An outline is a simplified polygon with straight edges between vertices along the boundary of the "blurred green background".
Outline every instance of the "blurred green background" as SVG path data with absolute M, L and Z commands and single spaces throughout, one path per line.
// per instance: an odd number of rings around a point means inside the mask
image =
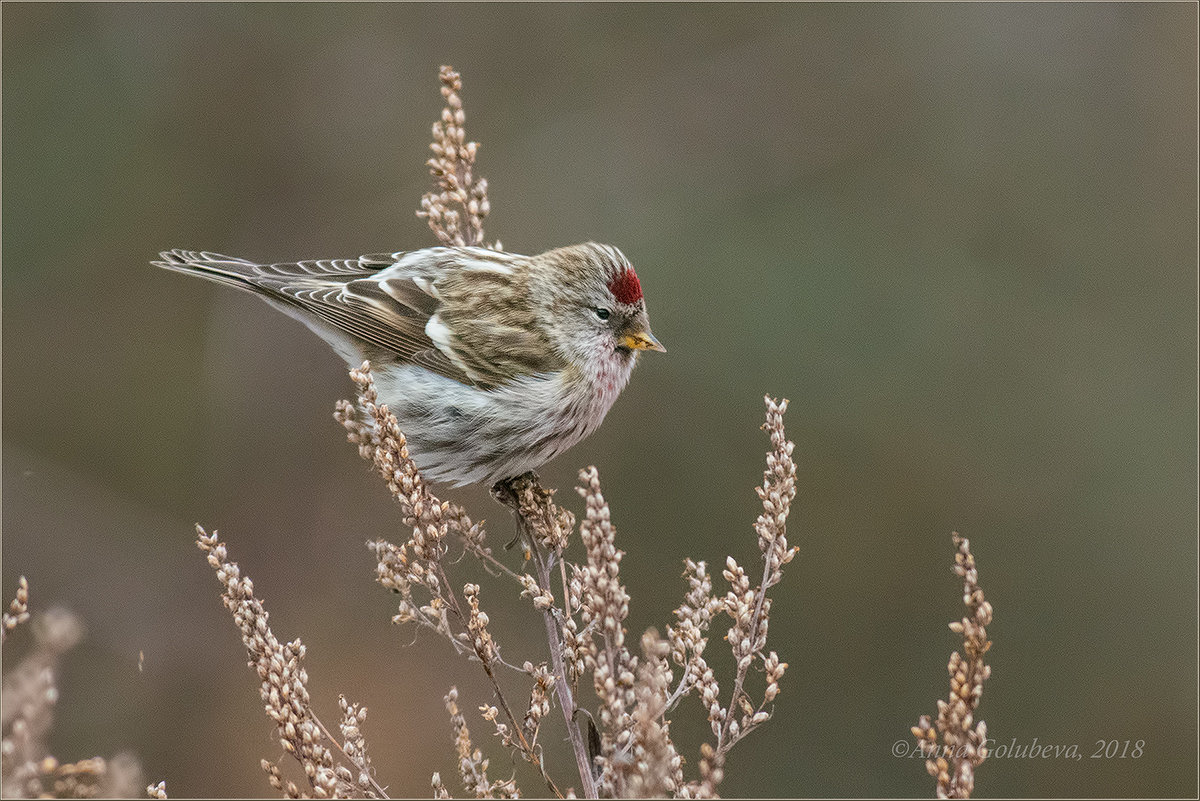
M 85 617 L 89 638 L 65 663 L 53 748 L 65 760 L 131 749 L 174 796 L 267 794 L 258 759 L 281 755 L 211 571 L 193 544 L 193 521 L 218 528 L 268 606 L 280 638 L 303 637 L 317 710 L 332 724 L 339 691 L 372 710 L 365 729 L 380 779 L 396 795 L 425 795 L 432 770 L 456 776 L 441 695 L 456 681 L 466 710 L 490 700 L 480 675 L 430 636 L 392 627 L 393 598 L 375 584 L 365 539 L 403 536 L 396 507 L 330 417 L 334 401 L 352 393 L 342 365 L 318 338 L 250 296 L 149 267 L 158 250 L 183 246 L 272 261 L 418 248 L 434 241 L 413 211 L 424 188 L 429 127 L 441 108 L 436 68 L 446 62 L 463 72 L 468 128 L 492 191 L 488 233 L 523 254 L 590 239 L 618 244 L 639 269 L 655 329 L 670 353 L 646 357 L 600 431 L 542 471 L 576 512 L 575 471 L 596 463 L 613 507 L 632 604 L 630 633 L 666 624 L 683 594 L 682 557 L 754 562 L 763 393 L 785 396 L 801 476 L 789 535 L 801 550 L 776 593 L 770 645 L 790 664 L 773 721 L 732 753 L 726 795 L 932 795 L 921 761 L 894 757 L 892 747 L 944 692 L 961 586 L 950 570 L 952 529 L 971 538 L 995 617 L 991 678 L 979 713 L 999 743 L 1077 745 L 1083 759 L 992 759 L 978 771 L 978 795 L 1187 796 L 1197 793 L 1196 7 L 1193 3 L 1028 5 L 227 5 L 3 5 L 3 597 L 27 574 L 35 610 L 61 601 Z M 483 582 L 496 633 L 509 660 L 545 659 L 525 606 L 505 584 Z M 480 489 L 447 493 L 489 521 L 496 545 L 511 536 L 511 521 Z M 704 727 L 698 706 L 683 706 L 674 728 L 692 770 Z M 1141 759 L 1090 759 L 1098 741 L 1145 740 Z M 470 725 L 502 777 L 508 761 L 475 716 Z M 560 727 L 547 737 L 551 763 L 570 775 Z M 708 653 L 724 678 L 732 667 L 718 635 Z

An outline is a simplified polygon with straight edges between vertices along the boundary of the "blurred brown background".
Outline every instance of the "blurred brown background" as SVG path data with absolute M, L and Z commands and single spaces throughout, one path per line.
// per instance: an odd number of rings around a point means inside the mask
M 577 469 L 596 463 L 614 510 L 632 602 L 631 633 L 666 623 L 682 595 L 681 558 L 753 560 L 763 392 L 786 396 L 801 478 L 790 534 L 800 551 L 777 594 L 771 645 L 791 664 L 772 723 L 733 752 L 726 795 L 931 795 L 921 761 L 893 757 L 892 746 L 944 691 L 960 585 L 950 571 L 952 529 L 970 536 L 995 613 L 993 672 L 980 712 L 999 743 L 1078 745 L 1082 759 L 992 759 L 978 772 L 979 796 L 1196 794 L 1196 5 L 1178 4 L 1026 5 L 3 5 L 3 597 L 27 574 L 35 609 L 61 601 L 86 618 L 89 638 L 66 662 L 53 747 L 64 760 L 131 749 L 174 796 L 267 793 L 257 760 L 280 753 L 213 575 L 192 542 L 194 520 L 219 529 L 268 606 L 278 635 L 305 639 L 316 707 L 332 723 L 339 691 L 371 708 L 366 730 L 380 778 L 397 795 L 425 795 L 431 770 L 456 775 L 441 696 L 456 681 L 468 710 L 489 699 L 480 677 L 430 636 L 391 627 L 392 597 L 375 584 L 365 539 L 401 535 L 397 510 L 331 418 L 334 401 L 352 392 L 341 363 L 315 336 L 252 297 L 149 267 L 158 250 L 185 246 L 271 261 L 430 246 L 432 234 L 415 215 L 442 62 L 464 73 L 467 117 L 494 203 L 488 233 L 519 253 L 591 239 L 617 244 L 637 265 L 666 355 L 646 357 L 600 432 L 542 471 L 569 505 Z M 484 582 L 506 657 L 542 659 L 534 626 L 508 626 L 509 587 Z M 505 542 L 512 524 L 482 489 L 454 493 Z M 684 706 L 675 730 L 690 758 L 704 730 L 698 707 Z M 1099 741 L 1141 740 L 1141 759 L 1090 759 Z M 507 761 L 476 717 L 471 726 L 502 776 Z M 724 644 L 714 637 L 711 660 L 729 675 Z

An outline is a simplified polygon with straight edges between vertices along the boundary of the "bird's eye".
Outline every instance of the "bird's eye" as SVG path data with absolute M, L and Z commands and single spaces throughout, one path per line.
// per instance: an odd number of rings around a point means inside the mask
M 594 310 L 597 316 L 601 320 L 608 320 L 610 316 L 610 310 L 603 308 L 595 308 Z

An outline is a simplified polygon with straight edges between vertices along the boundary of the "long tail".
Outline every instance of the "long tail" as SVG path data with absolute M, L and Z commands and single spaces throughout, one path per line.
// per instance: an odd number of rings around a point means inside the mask
M 206 278 L 213 281 L 270 296 L 291 303 L 300 302 L 303 306 L 308 299 L 302 296 L 312 293 L 323 293 L 342 288 L 349 281 L 370 276 L 383 267 L 394 263 L 394 258 L 382 258 L 374 261 L 369 257 L 354 259 L 328 259 L 268 264 L 259 264 L 244 259 L 208 252 L 199 252 L 176 249 L 160 253 L 160 260 L 152 261 L 154 265 L 174 271 Z
M 348 362 L 357 365 L 368 351 L 410 360 L 432 348 L 433 344 L 424 329 L 436 305 L 436 299 L 410 284 L 409 295 L 390 294 L 375 278 L 379 271 L 393 265 L 399 255 L 263 264 L 207 252 L 173 250 L 161 253 L 161 259 L 151 262 L 163 268 L 200 277 L 253 292 L 281 311 L 301 321 L 331 344 Z M 406 289 L 402 280 L 392 292 Z
M 160 260 L 152 261 L 153 265 L 174 271 L 199 276 L 220 283 L 259 293 L 274 294 L 275 287 L 271 286 L 269 269 L 244 259 L 208 252 L 199 252 L 176 249 L 160 253 Z

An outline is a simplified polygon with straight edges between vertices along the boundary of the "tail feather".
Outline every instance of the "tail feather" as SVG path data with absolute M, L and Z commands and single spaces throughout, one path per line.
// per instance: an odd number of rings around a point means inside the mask
M 207 252 L 176 250 L 162 252 L 153 265 L 196 276 L 255 293 L 280 310 L 299 320 L 331 344 L 349 362 L 358 365 L 367 351 L 410 361 L 435 347 L 424 330 L 437 302 L 414 286 L 415 300 L 398 292 L 389 294 L 371 280 L 381 270 L 395 262 L 378 257 L 363 259 L 312 260 L 264 265 L 238 258 Z
M 153 265 L 178 272 L 200 276 L 216 282 L 254 291 L 262 291 L 267 288 L 260 282 L 263 277 L 260 266 L 247 260 L 209 252 L 200 252 L 177 249 L 160 253 L 160 260 L 152 261 Z

